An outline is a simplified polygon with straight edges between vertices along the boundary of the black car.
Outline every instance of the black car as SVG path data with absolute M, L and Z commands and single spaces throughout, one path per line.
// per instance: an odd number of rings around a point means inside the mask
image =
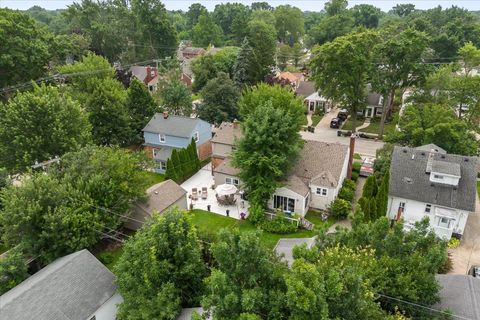
M 348 111 L 345 109 L 343 109 L 339 111 L 337 115 L 337 118 L 342 119 L 340 120 L 345 121 L 347 119 L 348 115 Z
M 341 124 L 342 124 L 342 120 L 338 118 L 333 118 L 330 123 L 330 128 L 338 128 L 336 129 L 340 128 Z

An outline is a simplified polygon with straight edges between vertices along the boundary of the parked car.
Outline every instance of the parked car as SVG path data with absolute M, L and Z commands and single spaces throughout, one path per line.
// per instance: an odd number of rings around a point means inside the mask
M 359 174 L 360 176 L 367 177 L 371 175 L 373 175 L 374 170 L 373 167 L 374 159 L 370 158 L 365 158 L 361 166 Z
M 346 109 L 342 109 L 338 112 L 337 117 L 337 118 L 342 119 L 340 120 L 345 121 L 347 119 L 348 115 L 348 111 Z
M 473 276 L 474 277 L 480 278 L 480 266 L 472 266 L 469 271 L 468 274 Z
M 340 128 L 340 127 L 342 123 L 341 119 L 337 118 L 333 118 L 330 123 L 330 128 L 336 128 L 336 129 Z

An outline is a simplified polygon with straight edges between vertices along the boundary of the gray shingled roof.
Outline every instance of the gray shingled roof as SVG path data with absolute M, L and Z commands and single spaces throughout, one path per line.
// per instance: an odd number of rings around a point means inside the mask
M 39 320 L 84 320 L 116 293 L 115 276 L 87 250 L 81 250 L 56 260 L 0 297 L 0 311 L 1 319 L 16 320 L 34 319 Z
M 464 318 L 465 319 L 480 319 L 480 279 L 467 275 L 437 275 L 436 277 L 442 288 L 439 293 L 441 300 L 442 301 L 433 306 L 433 308 L 443 310 L 447 309 L 451 311 L 456 315 Z
M 470 211 L 475 211 L 476 197 L 476 168 L 477 158 L 450 154 L 445 154 L 435 153 L 433 160 L 446 162 L 460 165 L 460 178 L 458 187 L 455 189 L 449 186 L 443 186 L 430 183 L 430 176 L 426 171 L 428 157 L 429 153 L 423 150 L 405 147 L 400 147 L 396 146 L 393 152 L 390 173 L 389 194 L 393 196 L 434 204 L 447 207 Z
M 415 148 L 416 150 L 420 150 L 430 152 L 431 150 L 435 150 L 437 152 L 442 154 L 446 154 L 447 152 L 442 148 L 434 144 L 429 144 L 421 146 Z
M 190 138 L 196 125 L 201 121 L 206 122 L 198 118 L 193 118 L 178 116 L 171 115 L 165 120 L 162 113 L 156 113 L 148 123 L 143 130 L 143 131 L 147 132 L 167 134 L 168 135 L 186 138 Z
M 316 92 L 314 82 L 310 81 L 301 81 L 299 84 L 298 88 L 295 91 L 298 96 L 301 96 L 305 98 Z
M 145 212 L 151 215 L 155 212 L 162 212 L 180 199 L 186 195 L 187 191 L 175 182 L 170 179 L 150 187 L 147 191 L 148 196 L 146 202 L 139 201 L 135 205 L 142 209 Z
M 433 162 L 432 160 L 432 172 L 434 172 L 446 174 L 450 175 L 459 176 L 461 175 L 461 171 L 460 164 L 443 161 L 438 161 L 434 160 Z
M 348 156 L 348 146 L 336 143 L 329 143 L 318 141 L 305 140 L 304 146 L 296 163 L 292 173 L 301 178 L 306 183 L 315 178 L 315 179 L 319 186 L 332 187 L 337 187 L 345 160 Z M 328 172 L 328 179 L 318 179 L 324 174 Z
M 222 122 L 218 129 L 216 131 L 215 136 L 211 139 L 212 143 L 217 143 L 229 145 L 233 145 L 235 138 L 241 138 L 242 134 L 241 129 L 239 124 L 235 127 L 233 123 L 226 122 Z
M 308 194 L 309 190 L 309 188 L 305 182 L 300 178 L 293 174 L 288 177 L 285 183 L 285 187 L 294 192 L 304 197 Z

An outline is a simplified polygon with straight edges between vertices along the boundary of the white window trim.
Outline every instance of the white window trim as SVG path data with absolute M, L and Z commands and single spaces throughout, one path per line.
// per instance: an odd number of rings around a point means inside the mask
M 430 204 L 426 204 L 425 207 L 425 213 L 431 214 L 429 213 L 433 212 L 431 211 L 432 209 L 432 205 Z
M 165 143 L 166 141 L 166 135 L 164 134 L 159 134 L 159 140 L 161 143 Z
M 167 162 L 165 161 L 160 161 L 160 168 L 163 170 L 167 170 Z
M 230 177 L 226 177 L 225 180 L 225 184 L 228 184 L 238 186 L 239 184 L 239 180 L 238 178 Z
M 328 195 L 328 189 L 326 188 L 317 187 L 315 191 L 316 195 L 322 196 L 323 197 L 327 197 Z
M 199 132 L 197 131 L 195 131 L 193 135 L 194 141 L 197 142 L 199 141 L 200 135 L 199 137 Z

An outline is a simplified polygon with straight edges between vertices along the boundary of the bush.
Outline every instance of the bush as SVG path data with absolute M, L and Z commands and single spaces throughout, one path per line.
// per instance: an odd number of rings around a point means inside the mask
M 351 180 L 355 182 L 357 181 L 359 176 L 359 172 L 353 171 L 352 172 Z
M 343 186 L 340 190 L 338 196 L 338 198 L 345 200 L 349 202 L 352 202 L 355 196 L 355 191 L 347 187 Z
M 262 205 L 251 201 L 250 203 L 248 219 L 251 223 L 255 225 L 265 220 L 265 211 Z
M 340 219 L 346 219 L 351 211 L 352 207 L 351 208 L 351 203 L 343 199 L 337 198 L 330 205 L 330 212 L 335 218 Z
M 113 262 L 115 258 L 113 254 L 114 253 L 108 252 L 104 252 L 99 255 L 98 258 L 104 265 L 108 265 L 112 263 Z
M 460 245 L 460 240 L 456 238 L 452 237 L 449 241 L 448 243 L 448 247 L 452 249 L 458 248 Z
M 453 268 L 453 262 L 450 253 L 448 253 L 447 258 L 442 266 L 439 268 L 438 273 L 441 274 L 445 274 L 450 272 Z
M 361 168 L 361 163 L 359 162 L 353 162 L 352 167 L 352 172 L 356 172 L 359 173 Z
M 356 189 L 356 184 L 353 180 L 349 179 L 345 179 L 343 183 L 343 188 L 347 188 L 353 191 L 357 190 Z
M 297 226 L 292 221 L 288 220 L 283 217 L 283 214 L 278 214 L 271 220 L 265 220 L 260 224 L 261 229 L 267 232 L 279 234 L 286 234 L 293 233 L 297 231 Z

